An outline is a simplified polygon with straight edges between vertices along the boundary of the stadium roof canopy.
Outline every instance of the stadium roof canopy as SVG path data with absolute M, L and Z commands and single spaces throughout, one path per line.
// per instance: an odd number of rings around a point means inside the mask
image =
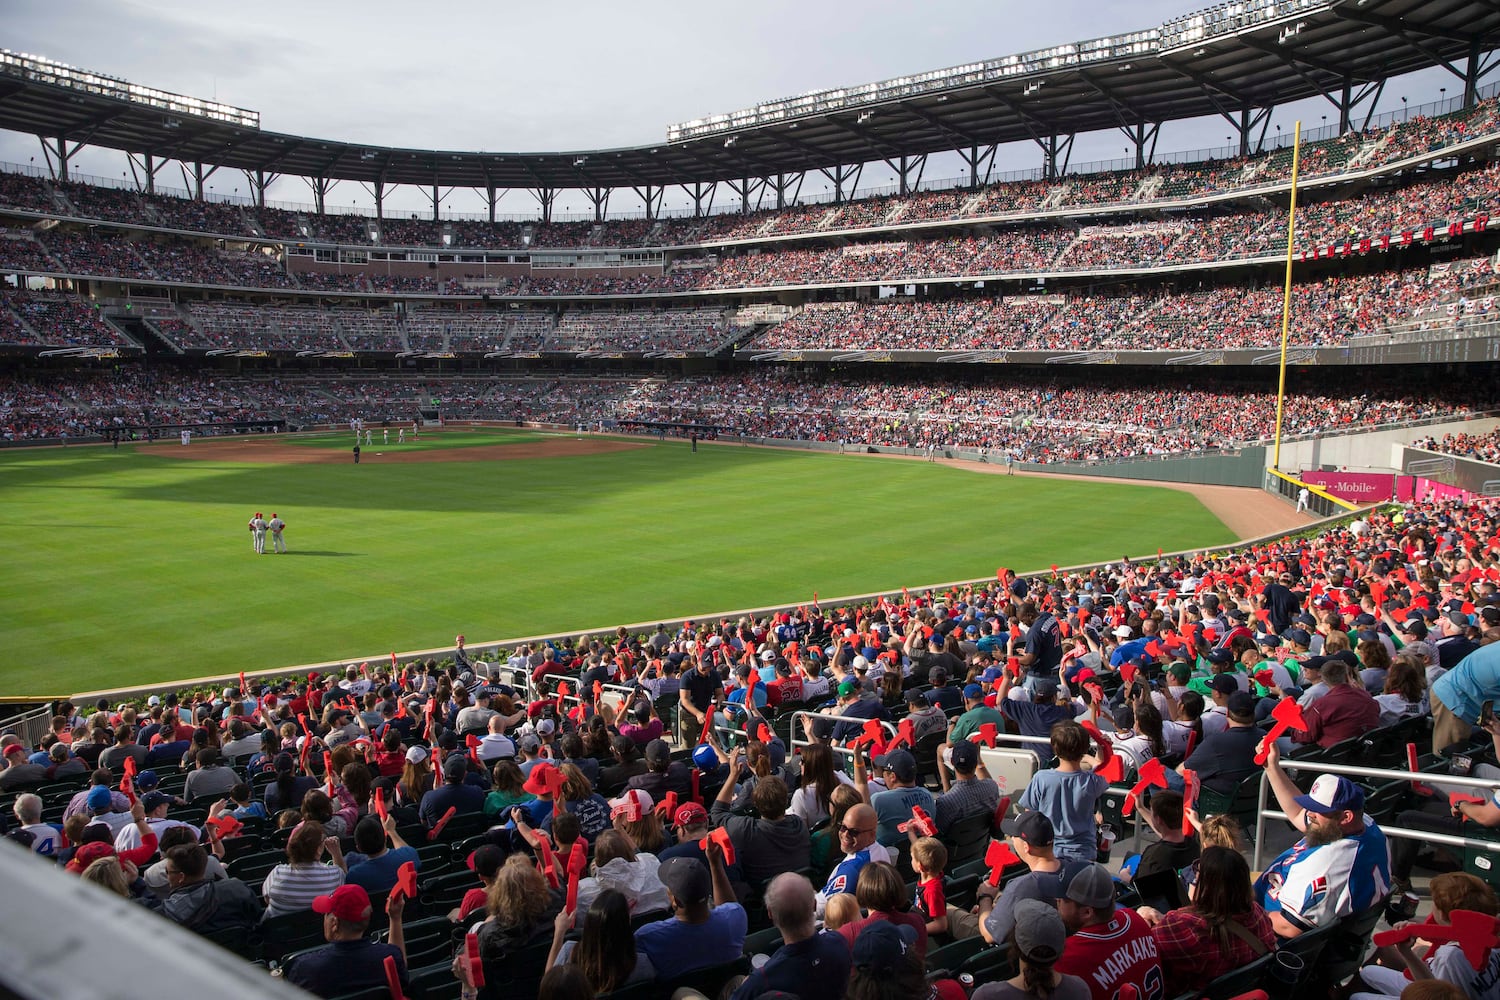
M 1113 128 L 1135 129 L 1139 149 L 1150 127 L 1165 121 L 1220 114 L 1237 123 L 1244 144 L 1256 111 L 1323 94 L 1342 107 L 1340 118 L 1385 78 L 1444 64 L 1473 91 L 1473 82 L 1489 69 L 1480 60 L 1500 42 L 1500 4 L 1493 0 L 1238 0 L 1184 15 L 1158 27 L 854 87 L 819 92 L 674 126 L 661 143 L 628 148 L 561 152 L 493 153 L 379 147 L 263 131 L 255 113 L 171 96 L 80 71 L 56 73 L 59 64 L 10 56 L 0 60 L 0 128 L 81 144 L 265 174 L 439 187 L 563 189 L 651 188 L 767 177 L 945 152 L 1035 139 L 1045 150 L 1053 138 Z

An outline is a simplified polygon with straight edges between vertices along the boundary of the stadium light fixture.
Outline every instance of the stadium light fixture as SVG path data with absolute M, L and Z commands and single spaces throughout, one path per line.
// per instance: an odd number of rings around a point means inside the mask
M 887 102 L 935 92 L 949 92 L 1004 80 L 1034 78 L 1041 74 L 1105 63 L 1128 62 L 1179 50 L 1205 54 L 1204 43 L 1211 39 L 1246 33 L 1306 12 L 1327 12 L 1344 0 L 1233 0 L 1164 22 L 1158 27 L 1118 35 L 1061 44 L 1038 50 L 860 85 L 814 91 L 732 112 L 713 115 L 668 126 L 667 140 L 677 142 Z M 1303 20 L 1292 29 L 1293 35 L 1307 24 Z
M 84 70 L 37 55 L 0 49 L 0 74 L 43 84 L 65 88 L 87 95 L 137 104 L 172 113 L 193 116 L 260 130 L 260 113 L 214 101 L 195 98 L 134 84 L 120 78 Z

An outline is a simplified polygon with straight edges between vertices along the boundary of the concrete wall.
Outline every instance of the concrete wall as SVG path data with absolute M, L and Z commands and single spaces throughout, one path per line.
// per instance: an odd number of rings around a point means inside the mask
M 1282 443 L 1279 470 L 1291 474 L 1326 466 L 1332 466 L 1351 471 L 1371 471 L 1390 472 L 1400 470 L 1400 448 L 1409 445 L 1416 439 L 1456 432 L 1485 433 L 1500 425 L 1500 418 L 1489 417 L 1473 420 L 1459 420 L 1427 425 L 1400 427 L 1363 433 L 1333 434 L 1307 440 Z M 1272 459 L 1273 447 L 1267 446 L 1266 451 L 1268 468 Z

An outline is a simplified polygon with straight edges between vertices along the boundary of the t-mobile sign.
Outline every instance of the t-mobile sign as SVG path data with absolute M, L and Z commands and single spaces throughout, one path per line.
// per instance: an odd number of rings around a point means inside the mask
M 1335 496 L 1355 503 L 1371 503 L 1391 499 L 1395 488 L 1395 474 L 1307 471 L 1302 473 L 1300 478 L 1304 481 L 1318 486 Z

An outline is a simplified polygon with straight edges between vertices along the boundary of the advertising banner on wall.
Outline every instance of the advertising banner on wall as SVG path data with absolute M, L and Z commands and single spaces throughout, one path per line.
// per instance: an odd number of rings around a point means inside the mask
M 1299 475 L 1303 481 L 1320 487 L 1336 497 L 1356 503 L 1363 504 L 1375 503 L 1391 499 L 1395 491 L 1396 475 L 1387 473 L 1361 473 L 1305 471 Z

